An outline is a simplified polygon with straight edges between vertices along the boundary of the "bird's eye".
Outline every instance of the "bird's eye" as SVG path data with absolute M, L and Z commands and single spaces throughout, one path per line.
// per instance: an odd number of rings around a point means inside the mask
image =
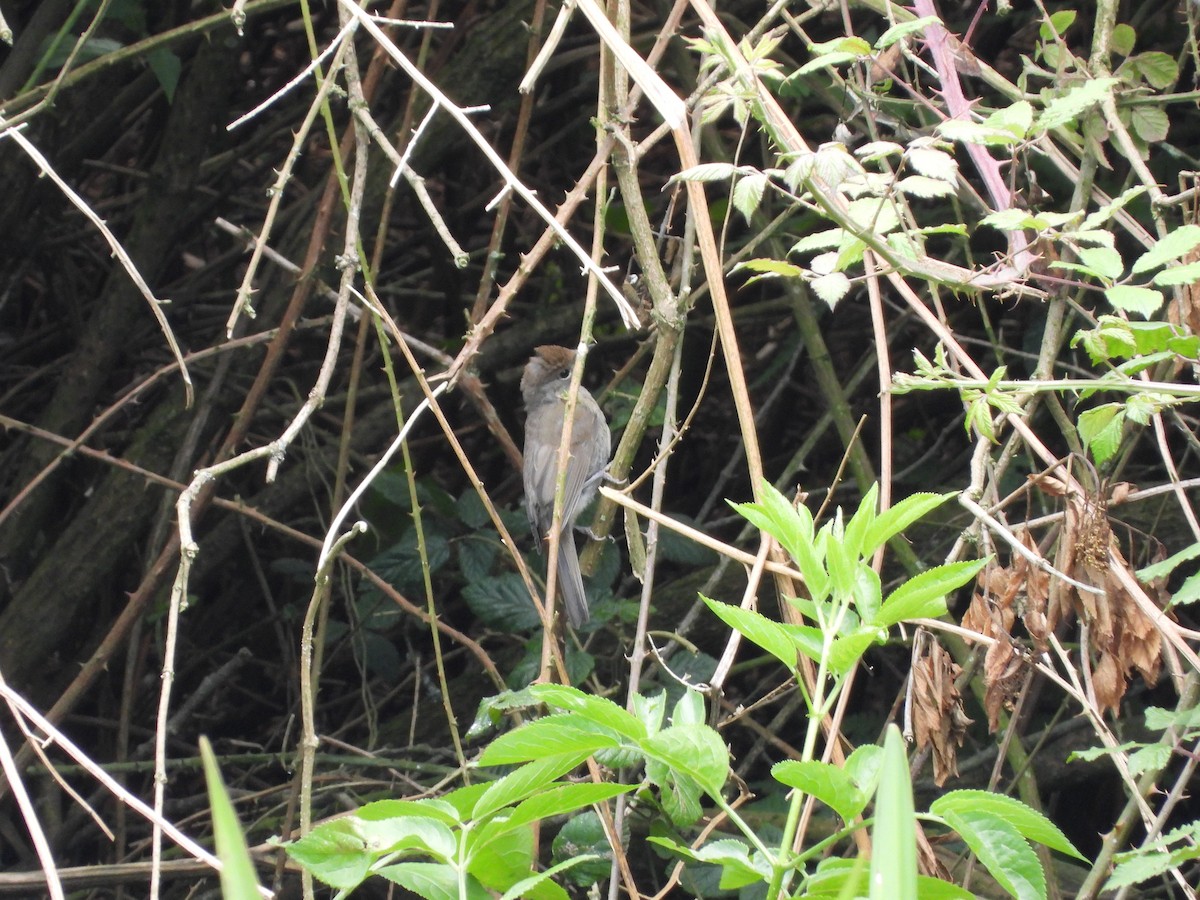
M 569 379 L 571 374 L 571 369 L 562 369 L 559 374 L 560 379 Z

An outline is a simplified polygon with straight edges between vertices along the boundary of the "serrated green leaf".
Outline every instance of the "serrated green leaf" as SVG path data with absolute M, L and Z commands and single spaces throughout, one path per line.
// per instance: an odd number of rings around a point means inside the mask
M 574 713 L 588 721 L 634 740 L 645 737 L 646 729 L 644 724 L 621 706 L 606 698 L 584 692 L 572 686 L 555 684 L 534 684 L 527 689 L 535 699 L 552 707 Z
M 1113 456 L 1119 447 L 1125 418 L 1125 410 L 1121 404 L 1106 404 L 1080 414 L 1077 427 L 1081 438 L 1090 451 L 1096 463 L 1101 465 Z
M 750 260 L 739 263 L 735 270 L 743 269 L 764 275 L 798 278 L 803 276 L 804 270 L 799 266 L 779 260 L 763 258 Z
M 352 816 L 329 821 L 316 826 L 309 834 L 284 846 L 288 856 L 299 863 L 321 882 L 338 889 L 348 891 L 358 886 L 369 875 L 374 856 L 364 850 L 365 838 L 360 829 L 360 822 Z
M 1025 137 L 1015 135 L 1011 130 L 958 119 L 947 119 L 937 125 L 935 131 L 939 136 L 949 140 L 970 144 L 989 146 L 1010 146 L 1021 142 Z
M 985 811 L 960 809 L 940 815 L 960 835 L 995 880 L 1017 900 L 1047 900 L 1045 877 L 1036 854 L 1014 826 L 1004 819 Z
M 899 226 L 900 221 L 893 199 L 886 197 L 866 197 L 851 201 L 848 205 L 847 211 L 848 219 L 860 229 L 879 235 L 887 234 Z
M 1177 590 L 1171 596 L 1170 605 L 1173 607 L 1192 604 L 1200 599 L 1200 572 L 1187 577 Z
M 878 548 L 955 495 L 954 492 L 940 494 L 927 492 L 917 492 L 896 503 L 887 510 L 876 514 L 868 527 L 864 530 L 860 552 L 865 557 L 872 556 Z
M 1167 139 L 1170 126 L 1170 121 L 1165 111 L 1156 107 L 1146 106 L 1136 106 L 1130 112 L 1130 124 L 1135 134 L 1144 142 L 1148 144 L 1159 143 Z
M 1079 118 L 1085 111 L 1104 100 L 1119 80 L 1112 77 L 1090 79 L 1076 84 L 1068 89 L 1066 93 L 1049 101 L 1038 119 L 1038 128 L 1045 130 L 1059 127 Z
M 1175 84 L 1179 77 L 1178 65 L 1174 57 L 1164 52 L 1157 51 L 1141 53 L 1127 61 L 1146 81 L 1152 87 L 1158 90 L 1165 90 Z
M 762 173 L 754 173 L 739 178 L 734 185 L 731 201 L 735 209 L 742 214 L 749 225 L 760 205 L 768 182 L 768 176 Z
M 930 25 L 942 21 L 936 16 L 924 16 L 890 26 L 874 43 L 875 50 L 883 50 L 911 34 L 922 32 Z
M 910 147 L 905 155 L 905 161 L 914 171 L 923 176 L 951 184 L 957 183 L 958 163 L 950 153 L 935 147 Z
M 1160 291 L 1147 288 L 1124 285 L 1119 285 L 1105 289 L 1105 297 L 1114 308 L 1148 318 L 1156 312 L 1166 300 Z
M 776 780 L 816 798 L 836 812 L 848 824 L 862 812 L 868 799 L 845 771 L 834 765 L 813 760 L 788 760 L 776 764 L 770 772 Z
M 874 161 L 891 156 L 902 155 L 904 151 L 904 147 L 895 141 L 872 141 L 854 149 L 854 155 L 864 162 Z
M 1143 184 L 1127 190 L 1107 204 L 1101 207 L 1094 212 L 1089 214 L 1080 225 L 1080 232 L 1086 232 L 1094 230 L 1107 221 L 1117 212 L 1134 199 L 1146 192 L 1147 188 Z
M 1114 27 L 1111 34 L 1110 44 L 1113 51 L 1123 56 L 1130 56 L 1135 45 L 1136 34 L 1133 28 L 1122 22 Z
M 477 879 L 468 874 L 464 875 L 460 884 L 458 875 L 451 866 L 418 862 L 405 862 L 377 869 L 375 873 L 427 900 L 488 900 L 492 896 Z
M 885 599 L 875 619 L 868 624 L 885 629 L 906 620 L 920 618 L 935 618 L 946 613 L 945 596 L 972 580 L 988 562 L 986 558 L 979 560 L 967 560 L 937 566 L 913 576 L 889 594 Z
M 930 812 L 943 817 L 952 812 L 979 812 L 1002 819 L 1015 828 L 1024 839 L 1036 842 L 1086 862 L 1086 859 L 1054 824 L 1041 813 L 1012 797 L 983 790 L 956 790 L 937 798 L 930 806 Z
M 617 748 L 622 744 L 614 734 L 575 715 L 555 715 L 532 721 L 494 739 L 484 750 L 479 761 L 481 765 L 511 765 L 563 754 L 584 751 L 591 753 L 604 748 Z
M 718 733 L 708 725 L 673 725 L 640 742 L 640 747 L 647 756 L 692 779 L 704 790 L 714 797 L 719 794 L 729 774 L 729 756 L 728 749 Z
M 851 285 L 849 278 L 841 272 L 835 272 L 825 275 L 821 275 L 814 278 L 809 282 L 810 287 L 816 295 L 832 309 L 849 292 Z
M 897 189 L 908 195 L 924 199 L 929 199 L 950 196 L 955 193 L 954 185 L 944 180 L 929 177 L 922 175 L 912 175 L 901 178 L 896 185 Z
M 529 594 L 529 590 L 520 576 L 512 572 L 503 573 L 467 584 L 461 591 L 463 597 L 471 611 L 479 621 L 503 633 L 510 633 L 533 630 L 540 625 L 540 620 Z
M 1200 245 L 1200 225 L 1189 224 L 1180 227 L 1167 234 L 1133 263 L 1130 271 L 1134 274 L 1140 274 L 1179 258 Z
M 1182 563 L 1200 556 L 1200 543 L 1193 543 L 1159 562 L 1138 570 L 1134 573 L 1138 580 L 1144 583 L 1148 583 L 1156 579 L 1167 577 Z
M 484 818 L 505 807 L 512 806 L 545 789 L 558 778 L 575 768 L 590 755 L 587 751 L 577 751 L 573 753 L 558 754 L 528 763 L 492 783 L 480 798 L 471 813 L 473 819 Z
M 1200 281 L 1200 261 L 1165 268 L 1154 274 L 1153 283 L 1162 286 L 1189 285 Z
M 670 178 L 670 182 L 688 181 L 701 182 L 710 182 L 726 180 L 744 171 L 742 168 L 729 163 L 703 163 L 677 173 Z
M 701 595 L 701 600 L 726 624 L 744 637 L 776 658 L 790 671 L 795 671 L 798 661 L 798 649 L 796 643 L 788 633 L 786 627 L 756 612 L 716 601 Z
M 1120 277 L 1124 269 L 1124 264 L 1119 252 L 1109 247 L 1081 247 L 1076 251 L 1082 263 L 1102 277 L 1109 279 L 1115 279 Z
M 845 230 L 840 228 L 825 230 L 806 236 L 795 243 L 790 249 L 789 253 L 803 253 L 818 250 L 825 250 L 834 248 L 840 245 L 846 234 Z
M 577 784 L 563 784 L 545 791 L 520 803 L 504 823 L 505 828 L 514 828 L 552 817 L 566 814 L 607 800 L 634 789 L 635 785 L 581 783 Z

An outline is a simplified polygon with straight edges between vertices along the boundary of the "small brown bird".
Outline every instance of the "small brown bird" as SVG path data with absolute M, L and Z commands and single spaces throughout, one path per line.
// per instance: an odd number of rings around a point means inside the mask
M 520 385 L 527 413 L 524 452 L 524 482 L 527 512 L 539 551 L 551 528 L 557 478 L 557 455 L 563 432 L 566 398 L 575 358 L 574 350 L 556 346 L 539 346 L 525 367 Z M 567 463 L 563 500 L 562 527 L 557 557 L 557 580 L 571 626 L 577 629 L 589 619 L 589 609 L 584 591 L 573 533 L 574 522 L 595 494 L 610 456 L 610 435 L 604 414 L 590 393 L 581 387 L 578 393 L 570 442 L 570 457 Z

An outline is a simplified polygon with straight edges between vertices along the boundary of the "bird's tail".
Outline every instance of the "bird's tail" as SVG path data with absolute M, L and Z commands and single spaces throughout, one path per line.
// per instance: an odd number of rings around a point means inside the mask
M 590 612 L 583 584 L 574 538 L 569 529 L 562 534 L 558 549 L 557 562 L 557 579 L 571 628 L 577 629 L 587 622 L 590 616 Z

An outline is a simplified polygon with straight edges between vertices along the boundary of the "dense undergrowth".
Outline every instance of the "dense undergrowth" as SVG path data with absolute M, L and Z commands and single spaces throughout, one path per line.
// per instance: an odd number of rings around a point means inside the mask
M 319 895 L 458 897 L 993 897 L 1196 896 L 1200 812 L 1187 792 L 1200 754 L 1196 398 L 1200 359 L 1196 5 L 1191 3 L 780 3 L 596 5 L 351 3 L 11 2 L 0 7 L 14 40 L 0 58 L 0 676 L 0 894 L 72 896 Z M 576 634 L 557 618 L 521 507 L 519 371 L 535 345 L 585 346 L 569 390 L 586 381 L 612 422 L 615 452 L 583 553 L 593 616 Z

